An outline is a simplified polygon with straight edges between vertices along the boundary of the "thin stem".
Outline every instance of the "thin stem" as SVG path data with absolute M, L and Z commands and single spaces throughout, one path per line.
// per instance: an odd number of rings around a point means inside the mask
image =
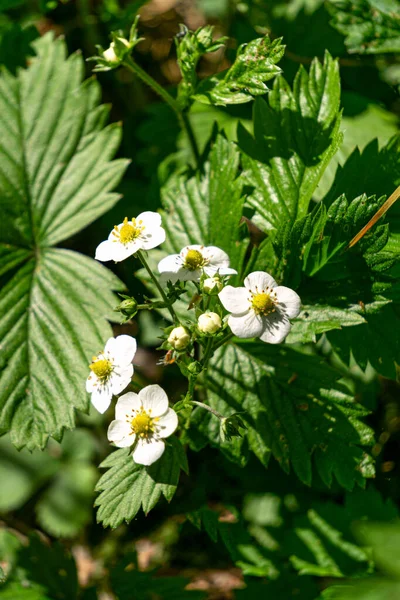
M 189 141 L 197 166 L 200 167 L 200 155 L 196 139 L 191 125 L 187 114 L 184 110 L 181 113 L 181 121 L 182 125 L 185 130 L 188 137 Z
M 195 405 L 200 407 L 206 410 L 211 413 L 219 419 L 221 420 L 224 419 L 224 416 L 220 413 L 214 409 L 207 405 L 201 402 L 193 400 L 190 401 L 190 402 Z
M 174 321 L 178 320 L 175 312 L 162 287 L 159 283 L 143 255 L 142 251 L 139 250 L 137 253 L 137 256 L 148 273 L 158 290 L 170 313 L 173 320 Z
M 218 349 L 220 347 L 226 342 L 230 340 L 233 336 L 233 332 L 229 332 L 226 336 L 219 341 L 214 347 L 214 351 Z
M 131 57 L 126 57 L 122 64 L 142 79 L 142 81 L 154 90 L 170 107 L 176 114 L 180 121 L 182 112 L 180 107 L 177 101 L 156 81 L 143 70 L 137 63 L 133 61 Z
M 186 132 L 197 166 L 200 167 L 200 155 L 194 133 L 187 115 L 182 109 L 179 103 L 156 81 L 150 76 L 130 57 L 126 57 L 122 63 L 127 68 L 138 76 L 145 83 L 150 87 L 167 103 L 177 116 L 181 128 Z
M 205 352 L 202 361 L 204 369 L 212 355 L 213 351 L 214 343 L 213 345 L 214 340 L 211 336 L 208 340 Z

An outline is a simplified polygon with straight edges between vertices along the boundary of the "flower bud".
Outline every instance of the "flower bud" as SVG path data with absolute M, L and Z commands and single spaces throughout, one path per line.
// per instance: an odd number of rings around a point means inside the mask
M 103 56 L 107 61 L 111 63 L 115 63 L 119 61 L 119 59 L 116 54 L 115 51 L 115 44 L 116 43 L 112 42 L 109 47 L 108 49 L 103 52 Z
M 238 413 L 234 413 L 234 414 L 226 418 L 221 419 L 220 426 L 220 436 L 223 441 L 227 442 L 231 441 L 232 437 L 243 437 L 239 430 L 242 429 L 247 429 L 241 418 L 238 415 Z
M 220 316 L 216 313 L 212 312 L 206 312 L 199 316 L 198 321 L 198 329 L 203 333 L 209 334 L 213 334 L 217 332 L 221 328 L 222 324 Z
M 182 325 L 173 329 L 169 335 L 168 341 L 174 349 L 180 351 L 185 349 L 188 345 L 190 341 L 190 334 Z
M 216 277 L 212 277 L 204 280 L 202 288 L 204 293 L 212 295 L 216 295 L 217 294 L 221 291 L 223 287 L 223 283 L 220 278 Z
M 122 301 L 115 309 L 116 312 L 120 312 L 123 315 L 128 318 L 132 318 L 137 314 L 138 310 L 138 305 L 136 301 L 133 297 L 129 298 L 128 297 Z

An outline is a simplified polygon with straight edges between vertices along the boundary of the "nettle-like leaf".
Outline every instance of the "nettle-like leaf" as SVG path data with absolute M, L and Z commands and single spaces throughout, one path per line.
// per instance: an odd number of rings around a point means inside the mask
M 331 23 L 337 30 L 345 36 L 345 43 L 349 53 L 371 54 L 395 53 L 400 51 L 400 2 L 396 0 L 329 0 L 327 6 L 333 16 Z
M 111 289 L 122 289 L 122 284 L 112 273 L 94 261 L 73 251 L 51 248 L 79 231 L 113 206 L 120 197 L 109 191 L 118 183 L 127 165 L 127 160 L 110 161 L 118 147 L 121 135 L 120 124 L 104 127 L 109 108 L 99 105 L 100 89 L 95 79 L 82 83 L 84 67 L 81 55 L 75 54 L 66 59 L 66 43 L 47 34 L 33 44 L 37 55 L 26 70 L 21 70 L 16 78 L 4 71 L 0 80 L 0 108 L 3 116 L 0 126 L 0 151 L 2 166 L 0 173 L 3 225 L 0 253 L 0 273 L 8 275 L 0 296 L 1 373 L 0 378 L 0 432 L 10 431 L 12 442 L 19 448 L 44 448 L 49 435 L 59 440 L 65 428 L 73 428 L 75 409 L 88 410 L 88 398 L 83 385 L 90 356 L 102 347 L 111 330 L 105 318 L 111 314 L 116 301 Z
M 99 507 L 96 519 L 105 526 L 115 528 L 124 521 L 130 522 L 142 507 L 145 514 L 151 511 L 163 495 L 169 503 L 174 495 L 178 484 L 181 469 L 188 474 L 188 466 L 186 456 L 180 441 L 174 436 L 168 439 L 165 451 L 160 459 L 150 467 L 144 467 L 135 463 L 128 448 L 117 450 L 107 457 L 99 467 L 108 469 L 98 482 L 96 489 L 100 493 L 94 505 Z
M 258 99 L 254 106 L 254 137 L 240 126 L 238 131 L 239 145 L 244 154 L 242 158 L 246 182 L 255 189 L 248 199 L 249 204 L 255 209 L 257 221 L 264 229 L 277 229 L 284 223 L 306 215 L 312 195 L 330 160 L 337 150 L 341 142 L 339 105 L 340 99 L 340 84 L 338 63 L 326 52 L 323 65 L 316 58 L 312 62 L 309 73 L 301 66 L 295 78 L 292 91 L 282 76 L 276 79 L 272 92 L 268 95 L 268 102 Z
M 208 400 L 211 406 L 226 416 L 234 412 L 246 411 L 241 416 L 247 426 L 246 437 L 251 450 L 266 467 L 272 453 L 286 472 L 292 468 L 302 482 L 311 485 L 313 463 L 325 485 L 331 486 L 334 476 L 342 487 L 351 490 L 355 484 L 365 487 L 365 478 L 374 476 L 373 460 L 361 447 L 373 444 L 373 431 L 360 420 L 368 414 L 366 410 L 356 403 L 345 387 L 337 381 L 342 376 L 318 357 L 303 354 L 286 347 L 277 348 L 254 342 L 242 342 L 229 345 L 217 352 L 210 365 L 207 382 Z M 208 434 L 210 443 L 219 447 L 232 460 L 231 451 L 211 429 Z
M 251 101 L 253 97 L 265 94 L 268 90 L 266 83 L 282 71 L 277 64 L 283 56 L 285 48 L 281 43 L 281 39 L 270 40 L 268 36 L 251 41 L 239 47 L 235 61 L 229 69 L 204 80 L 199 84 L 192 98 L 198 101 L 207 104 L 223 105 L 232 104 L 239 104 Z

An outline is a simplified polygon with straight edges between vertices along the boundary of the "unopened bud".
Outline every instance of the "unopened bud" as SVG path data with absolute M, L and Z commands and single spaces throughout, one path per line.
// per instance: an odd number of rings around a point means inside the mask
M 212 277 L 204 280 L 202 288 L 204 293 L 212 295 L 216 295 L 217 294 L 221 291 L 223 287 L 223 283 L 220 278 L 216 277 Z
M 115 63 L 119 61 L 119 59 L 116 54 L 115 51 L 115 44 L 116 43 L 112 42 L 109 47 L 108 49 L 103 52 L 103 56 L 107 61 L 111 63 Z
M 188 345 L 190 341 L 190 334 L 182 325 L 173 329 L 169 335 L 168 341 L 174 349 L 180 351 L 185 349 Z
M 123 44 L 128 48 L 130 47 L 130 44 L 128 40 L 122 37 L 117 37 L 116 39 Z
M 213 334 L 217 332 L 221 328 L 222 324 L 221 318 L 217 313 L 211 312 L 206 312 L 199 316 L 198 321 L 198 329 L 203 333 L 209 334 Z
M 133 318 L 137 314 L 138 310 L 138 304 L 134 298 L 126 297 L 114 310 L 121 313 L 123 315 L 128 319 Z
M 235 412 L 234 414 L 226 418 L 221 419 L 220 426 L 220 436 L 222 440 L 227 442 L 231 441 L 232 437 L 243 437 L 239 430 L 240 429 L 247 429 L 241 418 Z

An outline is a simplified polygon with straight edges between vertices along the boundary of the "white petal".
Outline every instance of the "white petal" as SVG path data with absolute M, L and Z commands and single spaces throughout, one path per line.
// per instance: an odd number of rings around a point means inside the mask
M 157 423 L 157 435 L 162 438 L 166 438 L 170 436 L 176 429 L 178 425 L 178 417 L 173 409 L 169 408 L 166 414 L 162 415 Z
M 92 393 L 95 388 L 97 387 L 98 383 L 98 378 L 95 374 L 91 372 L 91 373 L 87 379 L 86 382 L 86 390 L 88 393 Z
M 151 211 L 145 211 L 137 216 L 136 220 L 137 222 L 142 221 L 143 226 L 147 229 L 147 228 L 151 229 L 155 229 L 161 226 L 162 220 L 161 216 L 159 213 Z
M 231 314 L 228 319 L 228 324 L 232 331 L 237 337 L 246 338 L 259 337 L 263 331 L 263 324 L 262 319 L 258 314 L 257 316 L 253 310 L 249 310 L 249 312 L 243 315 L 235 316 Z
M 137 344 L 136 339 L 131 336 L 127 335 L 121 335 L 114 338 L 114 342 L 111 342 L 111 346 L 110 351 L 113 357 L 116 364 L 121 365 L 127 365 L 131 363 L 133 359 L 137 349 Z M 106 345 L 105 351 L 107 348 L 107 343 Z
M 126 447 L 133 445 L 136 437 L 132 430 L 130 426 L 126 421 L 119 420 L 115 420 L 110 423 L 107 434 L 108 439 L 110 442 L 114 442 L 116 446 L 121 448 Z
M 254 293 L 260 293 L 267 288 L 273 288 L 277 286 L 276 281 L 268 273 L 261 271 L 257 271 L 250 274 L 245 278 L 244 283 L 245 287 L 250 290 Z
M 113 258 L 114 262 L 120 262 L 124 260 L 132 255 L 136 252 L 141 249 L 141 244 L 139 238 L 127 243 L 128 244 L 123 244 L 119 242 L 111 242 L 114 246 L 113 254 Z
M 114 395 L 116 395 L 123 391 L 131 382 L 132 377 L 134 372 L 133 365 L 129 365 L 120 369 L 116 369 L 112 374 L 109 381 L 109 385 L 111 386 L 111 390 Z
M 261 336 L 259 336 L 262 341 L 267 342 L 273 344 L 277 344 L 282 342 L 288 334 L 291 328 L 291 324 L 287 317 L 282 312 L 281 314 L 278 310 L 274 313 L 272 313 L 266 317 L 264 317 L 264 330 Z
M 160 273 L 177 273 L 181 269 L 183 262 L 181 257 L 177 254 L 169 255 L 161 260 L 158 265 L 158 269 Z
M 212 276 L 213 276 L 217 274 L 224 276 L 225 275 L 233 275 L 237 274 L 237 270 L 227 267 L 218 267 L 211 265 L 209 265 L 204 267 L 204 271 L 207 275 Z
M 146 387 L 142 389 L 139 393 L 139 398 L 142 404 L 145 411 L 148 412 L 151 410 L 151 417 L 158 417 L 165 414 L 168 409 L 168 399 L 167 395 L 163 389 L 157 384 L 153 384 Z
M 102 414 L 107 410 L 111 403 L 112 395 L 111 389 L 107 386 L 98 386 L 92 393 L 91 397 L 91 401 L 94 407 Z
M 96 249 L 95 255 L 95 259 L 104 262 L 108 261 L 113 260 L 114 254 L 113 255 L 114 249 L 114 244 L 111 242 L 107 240 L 108 241 L 103 241 Z
M 158 246 L 164 242 L 166 237 L 165 231 L 161 226 L 156 228 L 148 231 L 144 229 L 143 235 L 141 235 L 139 239 L 142 248 L 146 250 L 152 249 Z
M 218 295 L 221 302 L 226 310 L 232 313 L 236 314 L 240 314 L 248 311 L 250 307 L 250 293 L 246 288 L 242 287 L 236 288 L 232 286 L 225 286 Z
M 115 416 L 117 420 L 125 420 L 127 414 L 133 416 L 133 411 L 140 411 L 142 406 L 140 399 L 138 394 L 132 392 L 128 392 L 120 397 L 117 402 L 115 408 Z
M 135 463 L 140 464 L 147 466 L 151 465 L 161 457 L 165 449 L 165 443 L 160 440 L 153 439 L 147 440 L 143 440 L 139 439 L 136 447 L 132 454 Z
M 297 317 L 300 312 L 301 308 L 301 300 L 297 293 L 291 289 L 287 287 L 283 286 L 277 286 L 274 290 L 276 294 L 280 310 L 286 314 L 289 318 L 293 318 Z
M 213 246 L 208 246 L 203 250 L 203 255 L 210 260 L 210 262 L 213 266 L 220 267 L 229 267 L 230 261 L 228 254 L 220 248 Z

